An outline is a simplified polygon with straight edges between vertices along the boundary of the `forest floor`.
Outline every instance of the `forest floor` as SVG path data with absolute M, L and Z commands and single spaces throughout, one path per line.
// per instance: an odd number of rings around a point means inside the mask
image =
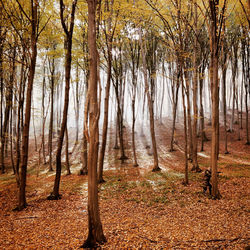
M 240 131 L 243 139 L 239 141 L 236 131 L 228 134 L 228 147 L 230 154 L 223 154 L 223 128 L 221 134 L 220 155 L 218 164 L 219 178 L 219 189 L 222 196 L 221 200 L 213 200 L 202 192 L 202 177 L 210 162 L 209 158 L 211 141 L 205 142 L 205 151 L 198 154 L 199 167 L 204 171 L 200 173 L 189 172 L 189 185 L 185 187 L 182 183 L 184 178 L 184 145 L 183 130 L 181 123 L 177 123 L 175 134 L 175 152 L 169 152 L 171 129 L 171 120 L 164 119 L 162 124 L 156 120 L 156 133 L 160 166 L 161 171 L 155 173 L 151 171 L 153 164 L 153 158 L 150 145 L 150 133 L 144 129 L 145 136 L 140 136 L 140 131 L 136 135 L 136 142 L 139 167 L 133 167 L 131 147 L 131 129 L 128 125 L 124 128 L 126 153 L 129 158 L 124 164 L 119 161 L 119 150 L 114 150 L 114 131 L 110 128 L 105 163 L 104 179 L 107 181 L 101 185 L 99 189 L 101 218 L 107 242 L 100 247 L 104 249 L 244 249 L 250 245 L 249 222 L 249 216 L 250 208 L 249 204 L 250 190 L 249 180 L 250 174 L 250 146 L 245 144 L 245 130 Z M 20 212 L 13 211 L 17 203 L 17 189 L 14 176 L 9 168 L 8 174 L 0 175 L 0 249 L 78 249 L 83 243 L 87 236 L 87 176 L 78 176 L 80 149 L 75 149 L 71 156 L 71 165 L 72 175 L 62 175 L 60 191 L 63 199 L 56 201 L 50 201 L 46 199 L 52 190 L 55 172 L 47 172 L 48 165 L 38 167 L 38 153 L 34 151 L 34 145 L 31 145 L 27 181 L 27 197 L 28 207 Z M 207 125 L 207 135 L 210 139 L 210 130 Z

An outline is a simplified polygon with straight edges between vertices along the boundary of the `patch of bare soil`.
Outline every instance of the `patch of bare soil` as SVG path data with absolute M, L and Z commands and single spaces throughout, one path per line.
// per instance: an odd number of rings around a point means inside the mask
M 123 163 L 119 160 L 119 150 L 114 150 L 115 131 L 110 128 L 104 170 L 104 178 L 106 182 L 99 186 L 100 204 L 100 212 L 104 231 L 107 241 L 101 248 L 106 249 L 243 249 L 249 245 L 249 181 L 250 161 L 249 146 L 245 145 L 243 140 L 238 142 L 236 132 L 229 134 L 229 155 L 221 154 L 219 160 L 219 188 L 222 196 L 221 200 L 212 200 L 209 196 L 202 193 L 201 182 L 203 173 L 189 173 L 190 182 L 189 186 L 182 186 L 184 175 L 184 157 L 183 150 L 184 146 L 183 127 L 178 123 L 175 135 L 175 152 L 169 152 L 171 120 L 164 119 L 163 124 L 156 123 L 156 132 L 161 172 L 152 173 L 153 159 L 149 133 L 136 134 L 136 141 L 139 167 L 132 167 L 131 136 L 131 129 L 128 125 L 124 128 L 126 155 L 130 158 Z M 46 199 L 53 187 L 54 176 L 47 173 L 48 166 L 40 166 L 39 176 L 36 161 L 37 153 L 33 151 L 30 158 L 30 165 L 27 180 L 27 201 L 29 205 L 26 209 L 20 212 L 11 211 L 17 204 L 17 190 L 15 178 L 10 172 L 0 176 L 0 243 L 1 249 L 77 249 L 83 243 L 87 236 L 87 177 L 74 174 L 70 176 L 62 175 L 61 186 L 62 199 L 57 201 L 50 201 Z M 198 159 L 202 171 L 209 167 L 210 142 L 205 142 L 205 151 L 200 153 Z M 79 165 L 80 145 L 74 151 L 71 156 L 72 170 Z M 223 153 L 223 136 L 219 147 Z M 208 126 L 207 131 L 208 138 L 210 134 Z

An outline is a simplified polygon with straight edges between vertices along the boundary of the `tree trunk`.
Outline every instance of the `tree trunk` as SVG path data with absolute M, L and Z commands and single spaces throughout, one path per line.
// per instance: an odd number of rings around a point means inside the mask
M 178 97 L 180 81 L 179 76 L 179 72 L 177 72 L 176 86 L 174 87 L 173 85 L 172 89 L 173 103 L 173 120 L 172 124 L 171 135 L 170 150 L 169 150 L 170 152 L 174 151 L 175 134 L 175 130 L 176 118 L 177 113 Z M 178 66 L 177 64 L 178 70 L 179 68 L 179 64 Z M 176 63 L 178 64 L 178 62 Z
M 186 113 L 185 96 L 184 85 L 183 76 L 181 76 L 182 92 L 182 98 L 183 108 L 184 124 L 184 133 L 185 145 L 184 149 L 185 161 L 185 176 L 184 185 L 188 185 L 189 182 L 188 177 L 188 157 L 187 146 L 188 142 L 187 133 L 187 118 Z
M 80 175 L 86 175 L 88 172 L 88 143 L 86 133 L 87 135 L 88 125 L 88 121 L 89 107 L 88 90 L 88 81 L 89 77 L 87 76 L 86 84 L 85 97 L 84 115 L 83 133 L 82 142 L 82 148 L 81 159 L 82 163 L 81 164 L 82 166 L 80 170 Z
M 6 32 L 3 32 L 2 29 L 2 25 L 0 25 L 0 96 L 1 100 L 0 105 L 0 137 L 2 141 L 3 135 L 3 100 L 4 92 L 3 94 L 4 89 L 3 74 L 3 55 L 5 36 Z M 0 17 L 2 22 L 2 5 L 0 8 Z M 3 168 L 1 166 L 1 168 L 3 172 Z M 3 157 L 2 154 L 1 157 Z
M 212 96 L 212 133 L 211 156 L 212 180 L 212 198 L 216 199 L 220 198 L 220 193 L 218 187 L 218 180 L 217 165 L 218 155 L 219 135 L 219 92 L 218 69 L 218 61 L 219 55 L 218 46 L 219 42 L 218 33 L 218 4 L 219 0 L 209 0 L 210 9 L 211 13 L 210 36 L 210 49 L 211 53 L 210 66 L 210 76 Z M 222 18 L 224 17 L 224 13 L 222 13 Z M 224 6 L 225 8 L 225 1 Z
M 67 175 L 70 175 L 71 173 L 70 169 L 69 154 L 69 149 L 68 151 L 69 144 L 68 129 L 66 124 L 65 134 L 66 136 L 65 154 L 66 156 L 66 165 Z
M 16 52 L 16 48 L 13 48 L 13 53 L 11 56 L 10 65 L 12 69 L 11 70 L 9 82 L 6 87 L 6 105 L 4 115 L 4 120 L 2 133 L 1 142 L 1 172 L 2 174 L 5 173 L 4 156 L 5 144 L 7 144 L 8 132 L 7 133 L 9 123 L 10 113 L 12 108 L 13 88 L 13 84 L 15 72 L 15 62 Z
M 184 73 L 186 82 L 186 87 L 187 103 L 187 113 L 188 121 L 188 125 L 189 147 L 189 159 L 192 163 L 193 159 L 193 153 L 192 134 L 192 122 L 191 118 L 190 101 L 190 84 L 188 72 L 185 71 Z
M 48 147 L 49 149 L 49 171 L 53 171 L 53 160 L 52 156 L 53 144 L 53 129 L 54 111 L 54 89 L 55 71 L 55 60 L 54 58 L 52 59 L 48 59 L 49 64 L 50 78 L 49 80 L 50 84 L 51 95 L 50 112 L 49 133 Z
M 18 200 L 18 210 L 21 210 L 27 206 L 26 199 L 26 178 L 28 158 L 29 142 L 29 132 L 31 113 L 31 108 L 32 92 L 35 73 L 36 60 L 37 56 L 37 22 L 38 24 L 37 16 L 38 4 L 37 0 L 31 0 L 31 5 L 32 17 L 31 24 L 32 28 L 31 39 L 31 54 L 29 70 L 28 83 L 26 94 L 25 117 L 23 130 L 22 137 L 22 147 L 20 175 L 20 182 Z
M 99 166 L 98 173 L 98 183 L 102 183 L 104 182 L 103 175 L 103 168 L 105 152 L 107 140 L 108 121 L 109 119 L 109 100 L 110 90 L 111 80 L 112 60 L 112 43 L 111 26 L 111 16 L 108 20 L 108 30 L 109 31 L 105 32 L 106 36 L 107 46 L 107 52 L 108 56 L 107 61 L 107 81 L 105 89 L 104 111 L 104 117 L 102 135 L 102 140 L 99 158 L 98 168 Z M 109 8 L 108 1 L 106 1 L 106 6 L 108 12 Z M 112 10 L 111 8 L 111 12 L 112 14 Z M 114 2 L 110 3 L 113 4 L 113 3 Z
M 132 145 L 134 160 L 133 166 L 136 167 L 138 166 L 136 151 L 135 140 L 135 93 L 136 89 L 133 85 L 134 91 L 133 89 L 132 104 Z
M 249 85 L 248 87 L 246 82 L 245 84 L 245 101 L 246 117 L 246 144 L 249 145 L 250 145 L 249 135 L 248 120 L 248 91 Z
M 32 119 L 33 125 L 32 123 L 33 127 L 33 131 L 35 142 L 35 150 L 37 153 L 37 139 L 36 135 L 35 122 L 35 110 L 33 109 L 35 109 L 33 105 L 32 110 Z M 32 94 L 32 101 L 34 104 L 34 99 Z
M 99 116 L 97 92 L 98 87 L 97 84 L 97 58 L 96 33 L 96 24 L 95 17 L 97 2 L 96 0 L 88 0 L 88 39 L 90 62 L 89 97 L 89 141 L 88 164 L 88 228 L 88 236 L 81 248 L 91 248 L 95 247 L 99 242 L 100 244 L 107 241 L 103 233 L 102 224 L 100 218 L 98 200 L 97 170 L 98 156 L 99 134 L 99 130 L 98 126 Z
M 45 147 L 45 124 L 46 120 L 45 111 L 45 91 L 46 87 L 45 74 L 45 65 L 44 63 L 43 75 L 44 73 L 43 77 L 42 92 L 42 133 L 41 140 L 42 140 L 41 144 L 43 157 L 43 164 L 46 164 Z
M 202 75 L 199 80 L 200 86 L 200 119 L 201 141 L 201 151 L 204 151 L 204 142 L 208 140 L 206 136 L 205 129 L 205 119 L 203 103 L 203 85 L 204 79 L 203 81 L 203 77 Z M 201 74 L 203 75 L 203 73 Z
M 224 60 L 222 72 L 222 85 L 223 101 L 223 117 L 224 125 L 225 143 L 224 148 L 225 146 L 225 154 L 228 154 L 227 139 L 227 114 L 226 97 L 226 79 L 227 67 L 226 63 L 227 57 L 226 55 L 222 55 L 224 56 Z
M 193 136 L 192 140 L 193 144 L 193 164 L 192 171 L 199 172 L 201 172 L 201 169 L 199 167 L 197 157 L 197 129 L 198 111 L 197 100 L 198 80 L 198 66 L 197 59 L 198 53 L 197 42 L 197 38 L 195 37 L 194 47 L 193 64 L 194 69 L 193 82 L 193 130 L 192 134 Z M 195 31 L 197 34 L 197 19 L 198 21 L 197 12 L 197 5 L 195 5 Z
M 26 80 L 24 76 L 25 72 L 24 67 L 25 54 L 23 49 L 23 53 L 21 61 L 22 61 L 20 73 L 20 81 L 19 86 L 18 101 L 17 128 L 16 150 L 16 173 L 16 179 L 17 185 L 19 188 L 20 182 L 19 169 L 21 154 L 20 150 L 21 132 L 21 116 L 23 104 L 24 100 L 23 91 L 25 84 L 25 80 Z
M 64 13 L 64 5 L 63 0 L 60 0 L 60 13 L 61 21 L 64 31 L 66 35 L 66 47 L 65 70 L 65 90 L 64 105 L 62 122 L 59 136 L 58 141 L 56 156 L 56 174 L 53 191 L 49 197 L 47 198 L 50 200 L 56 200 L 61 198 L 61 195 L 59 194 L 59 190 L 61 174 L 61 155 L 64 137 L 65 132 L 67 124 L 67 120 L 68 108 L 69 100 L 70 78 L 71 65 L 72 57 L 72 40 L 74 25 L 75 12 L 77 1 L 78 0 L 74 0 L 72 3 L 71 15 L 70 26 L 69 31 L 65 24 Z
M 159 171 L 161 170 L 158 163 L 158 157 L 156 141 L 155 134 L 154 122 L 154 118 L 153 103 L 151 98 L 151 94 L 149 90 L 149 86 L 147 72 L 147 68 L 145 52 L 145 44 L 143 44 L 141 30 L 140 31 L 140 37 L 141 51 L 143 66 L 143 71 L 145 87 L 145 92 L 147 95 L 149 112 L 150 116 L 150 128 L 152 145 L 153 149 L 154 161 L 154 165 L 152 171 Z
M 162 119 L 163 107 L 165 92 L 165 70 L 164 61 L 162 64 L 162 92 L 161 96 L 162 95 L 160 107 L 160 124 L 162 124 Z
M 79 68 L 77 63 L 76 70 L 76 86 L 75 101 L 76 105 L 75 110 L 75 116 L 76 128 L 75 145 L 76 146 L 79 142 L 79 119 L 80 103 L 79 86 Z

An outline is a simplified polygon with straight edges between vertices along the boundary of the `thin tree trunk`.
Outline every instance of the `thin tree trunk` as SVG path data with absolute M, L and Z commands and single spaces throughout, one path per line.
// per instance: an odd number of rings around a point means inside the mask
M 14 176 L 16 173 L 14 158 L 13 147 L 13 129 L 14 131 L 12 124 L 13 126 L 13 110 L 14 112 L 13 108 L 12 108 L 10 116 L 10 150 L 11 160 L 11 164 L 13 171 Z
M 185 145 L 184 149 L 185 161 L 185 176 L 184 185 L 188 185 L 189 182 L 188 177 L 188 151 L 187 144 L 188 146 L 187 129 L 187 120 L 186 111 L 185 98 L 185 94 L 184 85 L 183 76 L 181 76 L 182 92 L 182 98 L 183 108 L 184 124 L 184 133 Z
M 32 117 L 33 125 L 32 123 L 33 127 L 33 130 L 35 142 L 35 150 L 37 153 L 37 139 L 36 135 L 35 122 L 35 113 L 34 109 L 35 109 L 33 105 L 32 110 Z M 34 103 L 33 93 L 32 96 L 32 102 Z
M 53 191 L 51 194 L 48 198 L 50 200 L 56 200 L 61 198 L 61 195 L 59 194 L 59 190 L 61 174 L 61 155 L 64 137 L 65 132 L 67 124 L 67 120 L 68 108 L 69 100 L 70 78 L 71 65 L 72 57 L 72 40 L 74 25 L 75 12 L 77 1 L 77 0 L 72 1 L 71 15 L 69 31 L 66 26 L 64 16 L 64 5 L 63 0 L 60 0 L 60 11 L 61 23 L 63 27 L 64 31 L 66 35 L 66 43 L 67 47 L 65 61 L 65 90 L 64 103 L 63 116 L 60 133 L 58 140 L 57 150 L 56 155 L 56 174 Z
M 162 64 L 162 75 L 163 73 L 162 78 L 162 95 L 160 107 L 160 124 L 162 124 L 162 120 L 163 106 L 164 99 L 165 93 L 165 72 L 164 61 Z
M 18 96 L 18 110 L 17 125 L 17 129 L 16 148 L 16 162 L 15 166 L 16 170 L 16 180 L 18 188 L 20 184 L 19 168 L 21 156 L 20 150 L 21 132 L 21 114 L 24 100 L 23 91 L 24 87 L 25 89 L 25 80 L 26 80 L 24 76 L 25 72 L 24 68 L 24 64 L 25 56 L 24 51 L 23 49 L 22 61 L 20 75 L 19 91 Z
M 2 29 L 2 25 L 0 25 L 0 96 L 1 100 L 0 105 L 0 137 L 2 141 L 3 135 L 3 103 L 4 89 L 3 72 L 3 56 L 4 44 L 6 31 L 5 33 Z M 2 6 L 0 6 L 0 17 L 2 22 L 2 16 L 3 18 L 2 11 Z M 1 167 L 3 173 L 3 169 L 4 170 L 2 166 Z M 1 153 L 1 157 L 3 157 L 2 155 Z
M 12 59 L 10 61 L 11 71 L 9 81 L 9 83 L 7 83 L 6 90 L 6 105 L 4 115 L 4 119 L 2 135 L 1 140 L 1 163 L 0 161 L 1 166 L 1 170 L 2 174 L 5 173 L 4 157 L 4 153 L 5 147 L 7 144 L 8 136 L 8 129 L 9 121 L 12 110 L 12 106 L 13 90 L 13 84 L 15 73 L 15 67 L 16 69 L 15 62 L 16 52 L 16 48 L 13 48 L 12 55 L 11 54 Z
M 222 74 L 222 85 L 223 101 L 223 116 L 224 126 L 224 130 L 225 140 L 224 138 L 225 143 L 224 148 L 225 146 L 225 154 L 226 154 L 230 153 L 228 152 L 227 137 L 227 114 L 226 97 L 226 76 L 227 70 L 226 59 L 226 55 L 222 55 L 224 56 L 224 60 Z
M 193 153 L 192 134 L 192 122 L 191 118 L 190 101 L 190 85 L 189 76 L 187 72 L 186 71 L 184 72 L 186 83 L 186 87 L 187 103 L 187 113 L 188 121 L 188 125 L 189 147 L 189 159 L 192 163 L 193 159 Z
M 48 59 L 50 75 L 50 80 L 49 78 L 51 94 L 50 113 L 49 132 L 48 148 L 49 150 L 49 171 L 53 171 L 53 160 L 52 156 L 53 144 L 53 129 L 54 111 L 54 83 L 55 75 L 54 77 L 55 71 L 55 60 L 54 58 L 52 59 Z
M 118 145 L 119 129 L 119 125 L 118 112 L 116 112 L 116 116 L 115 127 L 115 144 L 113 148 L 114 149 L 119 149 L 120 147 Z
M 36 60 L 37 56 L 37 22 L 38 24 L 37 16 L 38 4 L 37 0 L 31 0 L 31 7 L 32 17 L 31 24 L 32 28 L 31 39 L 31 53 L 29 73 L 28 79 L 28 83 L 26 95 L 25 116 L 23 131 L 22 138 L 22 147 L 20 175 L 20 182 L 18 198 L 18 210 L 21 210 L 27 206 L 26 199 L 26 183 L 27 165 L 28 161 L 29 139 L 29 131 L 31 114 L 31 110 L 32 92 L 35 73 Z
M 238 131 L 238 140 L 241 140 L 240 133 L 240 116 L 239 112 L 240 114 L 239 105 L 239 89 L 237 89 L 236 100 L 237 115 L 237 119 Z
M 152 144 L 153 149 L 154 161 L 154 166 L 152 170 L 153 171 L 159 171 L 161 170 L 158 163 L 158 157 L 156 141 L 155 135 L 154 120 L 153 101 L 152 103 L 151 95 L 149 90 L 149 86 L 147 77 L 147 68 L 145 52 L 145 44 L 143 44 L 141 30 L 140 31 L 140 37 L 141 51 L 143 66 L 143 71 L 145 86 L 145 92 L 147 95 L 149 112 L 150 116 L 150 128 Z
M 107 140 L 108 121 L 109 119 L 109 102 L 110 90 L 111 80 L 112 60 L 112 43 L 111 26 L 111 17 L 109 17 L 108 22 L 108 30 L 109 31 L 105 32 L 106 36 L 107 46 L 107 52 L 108 56 L 107 61 L 107 81 L 105 89 L 104 111 L 104 116 L 102 134 L 102 141 L 100 151 L 98 166 L 98 183 L 102 183 L 104 182 L 103 175 L 103 168 L 105 152 Z M 109 11 L 109 6 L 108 1 L 105 2 L 106 6 L 106 10 Z M 112 5 L 111 7 L 111 12 L 110 16 L 112 14 Z M 110 4 L 113 5 L 113 1 Z
M 133 166 L 136 167 L 138 166 L 136 151 L 135 140 L 135 92 L 136 90 L 134 86 L 133 85 L 134 91 L 133 89 L 134 94 L 133 92 L 132 103 L 132 145 L 134 160 Z
M 86 83 L 85 98 L 84 114 L 84 118 L 83 131 L 82 144 L 81 163 L 80 175 L 86 175 L 88 172 L 88 143 L 86 134 L 88 129 L 88 121 L 89 107 L 88 90 L 88 75 L 87 77 Z
M 173 95 L 173 119 L 171 136 L 170 149 L 169 151 L 171 152 L 174 151 L 175 132 L 176 117 L 177 111 L 178 100 L 179 86 L 180 85 L 179 80 L 179 76 L 177 76 L 177 80 L 176 84 L 175 93 L 174 92 Z M 174 95 L 175 94 L 175 97 Z
M 66 156 L 66 165 L 67 175 L 70 175 L 71 173 L 70 169 L 69 154 L 69 149 L 68 151 L 69 144 L 68 129 L 66 124 L 65 134 L 66 136 L 65 154 Z
M 198 65 L 197 61 L 198 53 L 198 43 L 196 35 L 195 37 L 194 46 L 193 65 L 194 69 L 193 80 L 193 130 L 192 134 L 193 136 L 192 140 L 193 146 L 193 163 L 192 171 L 199 172 L 201 172 L 201 169 L 199 168 L 197 156 L 197 131 L 198 111 L 197 99 L 198 83 Z M 195 14 L 194 12 L 195 18 L 195 32 L 197 36 L 197 24 L 198 20 L 197 9 L 197 5 L 194 6 L 195 10 Z
M 75 145 L 76 146 L 79 142 L 79 119 L 80 103 L 79 86 L 79 68 L 77 63 L 76 70 L 76 86 L 75 101 L 76 105 L 75 110 L 75 116 L 76 128 Z
M 247 88 L 247 83 L 245 83 L 245 101 L 246 117 L 246 142 L 247 140 L 246 144 L 249 145 L 250 145 L 249 134 L 249 132 L 248 123 L 249 125 L 248 120 L 248 91 L 249 85 Z
M 45 113 L 45 91 L 46 87 L 45 76 L 45 65 L 44 63 L 43 75 L 44 73 L 43 77 L 42 92 L 42 134 L 41 138 L 42 142 L 40 143 L 42 143 L 41 147 L 42 147 L 43 160 L 43 164 L 46 164 L 45 147 L 45 124 L 46 120 Z

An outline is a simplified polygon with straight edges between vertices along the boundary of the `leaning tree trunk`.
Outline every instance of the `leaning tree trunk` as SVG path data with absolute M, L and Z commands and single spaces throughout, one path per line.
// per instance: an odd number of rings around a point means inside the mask
M 97 77 L 97 60 L 96 31 L 96 22 L 95 17 L 97 2 L 96 0 L 88 0 L 88 39 L 90 62 L 89 97 L 89 141 L 88 164 L 88 229 L 88 236 L 86 240 L 82 246 L 82 248 L 91 248 L 96 247 L 97 243 L 102 243 L 106 241 L 106 239 L 103 233 L 102 224 L 100 219 L 98 199 L 97 169 L 98 157 L 99 135 L 98 120 L 99 122 L 99 111 L 97 94 L 98 90 Z

